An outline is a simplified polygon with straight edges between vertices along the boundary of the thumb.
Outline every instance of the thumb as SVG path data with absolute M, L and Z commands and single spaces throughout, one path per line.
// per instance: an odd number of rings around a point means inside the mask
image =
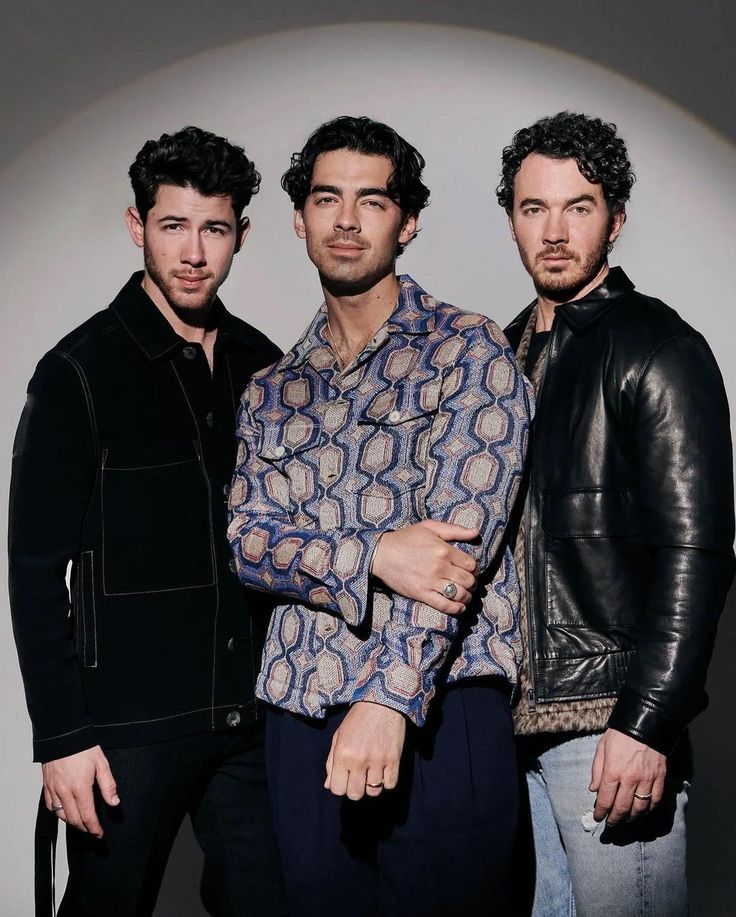
M 592 792 L 598 792 L 600 785 L 604 767 L 605 755 L 603 740 L 602 736 L 597 745 L 596 751 L 592 765 L 591 772 L 591 779 L 588 790 Z
M 104 802 L 111 806 L 116 806 L 120 803 L 120 799 L 117 793 L 117 787 L 106 757 L 101 752 L 96 769 L 96 781 L 100 789 Z
M 461 526 L 430 519 L 425 519 L 418 524 L 427 529 L 445 541 L 460 541 L 467 542 L 472 541 L 478 537 L 480 533 L 478 529 L 471 529 Z

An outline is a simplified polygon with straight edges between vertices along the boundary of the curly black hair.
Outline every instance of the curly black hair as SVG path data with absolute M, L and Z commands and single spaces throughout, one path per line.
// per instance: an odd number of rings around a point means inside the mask
M 192 188 L 203 196 L 230 195 L 236 219 L 240 219 L 243 210 L 260 188 L 261 176 L 242 148 L 231 143 L 226 139 L 195 126 L 188 126 L 173 134 L 162 134 L 159 139 L 146 141 L 129 170 L 129 175 L 134 192 L 136 207 L 144 223 L 148 212 L 154 205 L 159 185 L 166 184 Z
M 504 148 L 502 155 L 502 179 L 496 190 L 498 202 L 508 213 L 512 212 L 515 177 L 524 159 L 533 152 L 556 159 L 575 159 L 582 174 L 591 183 L 600 184 L 611 215 L 623 212 L 635 180 L 625 143 L 616 133 L 616 125 L 586 115 L 563 111 L 551 117 L 542 118 L 532 125 L 516 132 L 510 145 Z
M 421 180 L 425 160 L 417 150 L 389 126 L 365 116 L 341 116 L 320 126 L 310 135 L 301 151 L 292 155 L 290 167 L 282 177 L 281 184 L 297 210 L 301 210 L 310 192 L 314 165 L 319 155 L 325 152 L 344 149 L 368 155 L 387 157 L 395 167 L 387 183 L 387 191 L 390 199 L 399 206 L 404 216 L 417 216 L 429 203 L 430 191 Z M 402 253 L 406 246 L 398 246 L 397 255 Z

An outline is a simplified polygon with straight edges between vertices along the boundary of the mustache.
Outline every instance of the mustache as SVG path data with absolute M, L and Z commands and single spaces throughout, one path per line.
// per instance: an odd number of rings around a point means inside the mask
M 324 244 L 328 246 L 338 243 L 346 244 L 357 247 L 361 249 L 366 249 L 370 246 L 362 240 L 350 234 L 340 233 L 341 234 L 336 234 L 326 240 Z
M 539 261 L 549 257 L 564 257 L 573 260 L 578 260 L 575 253 L 563 245 L 548 245 L 535 255 L 535 261 Z

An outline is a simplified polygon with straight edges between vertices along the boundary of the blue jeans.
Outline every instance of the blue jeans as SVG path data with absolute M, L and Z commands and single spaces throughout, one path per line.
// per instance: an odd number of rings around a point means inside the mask
M 688 799 L 689 747 L 680 748 L 670 757 L 665 798 L 651 814 L 611 828 L 592 819 L 595 796 L 588 790 L 593 760 L 600 733 L 589 735 L 524 737 L 517 742 L 527 782 L 536 867 L 533 917 L 685 917 L 689 913 L 685 866 L 686 843 L 685 814 Z

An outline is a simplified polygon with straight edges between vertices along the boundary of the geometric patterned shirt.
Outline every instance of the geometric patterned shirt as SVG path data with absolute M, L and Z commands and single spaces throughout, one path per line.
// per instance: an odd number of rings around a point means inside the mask
M 522 474 L 534 398 L 500 329 L 490 320 L 435 300 L 404 275 L 396 309 L 352 364 L 342 370 L 330 345 L 325 304 L 294 348 L 273 366 L 253 376 L 243 396 L 238 421 L 238 459 L 230 495 L 229 537 L 242 583 L 278 595 L 266 640 L 257 694 L 268 703 L 309 717 L 322 718 L 331 707 L 367 699 L 398 710 L 422 726 L 434 693 L 443 682 L 496 674 L 515 684 L 520 657 L 518 579 L 504 534 Z M 369 574 L 373 553 L 381 533 L 430 518 L 481 530 L 478 543 L 456 545 L 478 559 L 481 583 L 467 611 L 459 616 L 445 615 L 422 603 L 389 592 Z

